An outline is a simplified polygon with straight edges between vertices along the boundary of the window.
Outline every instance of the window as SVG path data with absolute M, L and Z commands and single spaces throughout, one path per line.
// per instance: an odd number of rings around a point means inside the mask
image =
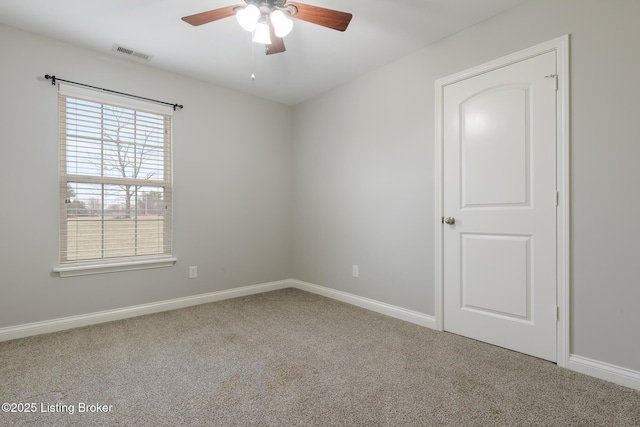
M 172 265 L 175 260 L 172 255 L 172 217 L 171 110 L 164 111 L 153 104 L 67 85 L 60 85 L 59 106 L 60 266 L 53 269 L 62 276 Z

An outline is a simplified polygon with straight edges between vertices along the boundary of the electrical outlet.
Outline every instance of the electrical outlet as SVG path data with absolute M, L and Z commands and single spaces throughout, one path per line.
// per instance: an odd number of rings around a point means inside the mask
M 189 277 L 190 279 L 197 278 L 197 266 L 190 266 L 189 269 Z
M 359 278 L 359 266 L 357 265 L 353 265 L 352 270 L 352 274 L 354 278 Z

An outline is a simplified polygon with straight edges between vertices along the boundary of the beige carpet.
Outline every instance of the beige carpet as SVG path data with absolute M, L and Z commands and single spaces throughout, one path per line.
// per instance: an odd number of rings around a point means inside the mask
M 562 369 L 551 363 L 447 333 L 441 333 L 299 290 L 288 289 L 62 332 L 0 343 L 0 402 L 27 404 L 35 413 L 0 413 L 1 426 L 312 426 L 640 426 L 640 392 Z

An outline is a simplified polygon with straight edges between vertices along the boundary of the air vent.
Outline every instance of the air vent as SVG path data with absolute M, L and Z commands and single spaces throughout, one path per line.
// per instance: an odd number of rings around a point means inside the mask
M 115 52 L 132 57 L 143 60 L 148 62 L 151 60 L 152 56 L 132 49 L 121 46 L 117 44 L 114 44 L 112 50 Z

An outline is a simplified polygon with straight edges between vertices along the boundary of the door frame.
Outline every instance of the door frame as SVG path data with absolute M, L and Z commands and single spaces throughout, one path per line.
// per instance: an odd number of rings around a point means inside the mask
M 444 135 L 443 128 L 444 88 L 451 84 L 549 52 L 555 52 L 557 61 L 557 146 L 556 159 L 558 202 L 556 221 L 557 296 L 558 316 L 556 338 L 557 366 L 567 367 L 570 353 L 570 170 L 570 149 L 569 54 L 569 34 L 557 38 L 446 77 L 436 80 L 435 85 L 435 194 L 435 326 L 437 330 L 444 331 L 444 228 L 441 220 L 444 216 L 443 200 L 444 184 L 443 172 L 444 166 Z

